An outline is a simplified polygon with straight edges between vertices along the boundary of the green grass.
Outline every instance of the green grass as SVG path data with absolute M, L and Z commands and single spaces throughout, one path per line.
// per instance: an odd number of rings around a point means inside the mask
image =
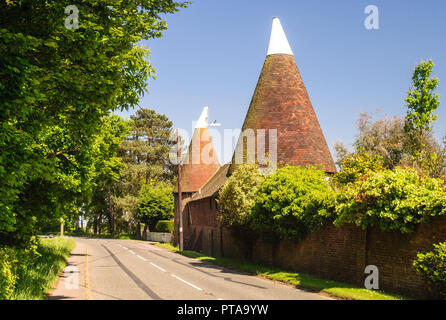
M 406 298 L 399 295 L 387 293 L 380 291 L 366 289 L 340 282 L 320 279 L 310 275 L 300 273 L 285 271 L 278 268 L 269 267 L 256 264 L 245 261 L 233 259 L 216 257 L 209 257 L 193 251 L 186 251 L 180 252 L 179 249 L 171 244 L 156 244 L 159 246 L 171 250 L 188 257 L 197 259 L 215 264 L 224 267 L 245 272 L 272 280 L 290 284 L 297 287 L 303 288 L 322 293 L 325 293 L 337 298 L 353 300 L 405 300 Z
M 56 282 L 59 274 L 66 265 L 66 260 L 75 246 L 75 242 L 70 238 L 59 238 L 42 239 L 38 249 L 40 256 L 32 260 L 26 261 L 19 261 L 20 267 L 19 277 L 13 294 L 11 300 L 41 300 L 45 299 L 48 292 Z

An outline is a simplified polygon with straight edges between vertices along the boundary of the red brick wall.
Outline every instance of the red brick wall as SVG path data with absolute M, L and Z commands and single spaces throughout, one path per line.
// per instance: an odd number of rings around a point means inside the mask
M 429 224 L 420 224 L 414 234 L 406 235 L 396 232 L 383 232 L 377 227 L 364 230 L 352 225 L 346 225 L 339 227 L 329 225 L 309 235 L 305 240 L 298 242 L 292 242 L 282 241 L 274 244 L 260 240 L 255 241 L 252 246 L 252 261 L 310 274 L 324 278 L 355 284 L 362 287 L 366 276 L 364 272 L 366 265 L 376 265 L 379 270 L 379 284 L 381 290 L 422 298 L 435 297 L 436 293 L 430 294 L 427 283 L 416 272 L 412 265 L 418 251 L 430 249 L 433 243 L 446 241 L 446 215 L 433 219 Z M 189 227 L 189 233 L 196 240 L 201 232 L 201 238 L 194 242 L 189 240 L 189 247 L 185 245 L 186 249 L 199 251 L 209 255 L 220 256 L 243 259 L 247 257 L 247 243 L 238 237 L 232 231 L 218 225 L 216 218 L 217 209 L 214 205 L 211 210 L 208 198 L 202 200 L 189 203 L 190 209 L 191 223 Z

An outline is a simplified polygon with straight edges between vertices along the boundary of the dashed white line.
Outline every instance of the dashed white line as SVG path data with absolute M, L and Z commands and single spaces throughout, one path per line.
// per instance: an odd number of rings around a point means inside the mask
M 134 255 L 135 255 L 135 252 L 131 250 L 129 250 L 130 253 Z
M 144 261 L 146 261 L 148 260 L 143 257 L 139 255 L 137 255 L 138 258 Z
M 128 250 L 128 248 L 124 247 L 123 248 L 123 249 Z
M 166 270 L 161 267 L 160 267 L 155 264 L 151 262 L 150 263 L 151 265 L 155 267 L 164 272 L 166 272 Z
M 177 279 L 190 286 L 198 290 L 198 291 L 202 291 L 204 290 L 194 285 L 179 277 L 174 274 L 171 274 L 171 276 Z

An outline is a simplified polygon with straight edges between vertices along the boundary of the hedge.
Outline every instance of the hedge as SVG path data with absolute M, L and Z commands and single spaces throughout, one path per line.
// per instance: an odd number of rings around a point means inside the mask
M 157 222 L 155 229 L 156 232 L 173 232 L 174 230 L 174 221 L 172 220 L 161 220 Z

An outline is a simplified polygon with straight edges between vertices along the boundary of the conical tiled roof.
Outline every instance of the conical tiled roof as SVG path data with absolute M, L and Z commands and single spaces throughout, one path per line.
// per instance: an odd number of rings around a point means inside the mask
M 325 171 L 330 173 L 337 171 L 324 136 L 297 66 L 291 49 L 278 19 L 274 18 L 268 54 L 259 78 L 250 106 L 243 125 L 242 132 L 248 129 L 253 129 L 257 138 L 262 138 L 265 142 L 265 150 L 268 154 L 269 147 L 268 130 L 277 129 L 277 163 L 295 165 L 322 165 Z M 242 143 L 242 138 L 240 138 L 236 148 L 229 174 L 233 172 L 235 165 L 236 154 L 244 150 L 244 162 L 246 162 L 246 152 L 255 154 L 255 151 Z M 266 130 L 265 139 L 258 136 L 261 129 Z M 258 143 L 255 138 L 256 148 Z
M 208 129 L 208 107 L 205 107 L 195 128 L 188 150 L 188 154 L 181 168 L 181 192 L 197 192 L 215 173 L 221 166 Z

